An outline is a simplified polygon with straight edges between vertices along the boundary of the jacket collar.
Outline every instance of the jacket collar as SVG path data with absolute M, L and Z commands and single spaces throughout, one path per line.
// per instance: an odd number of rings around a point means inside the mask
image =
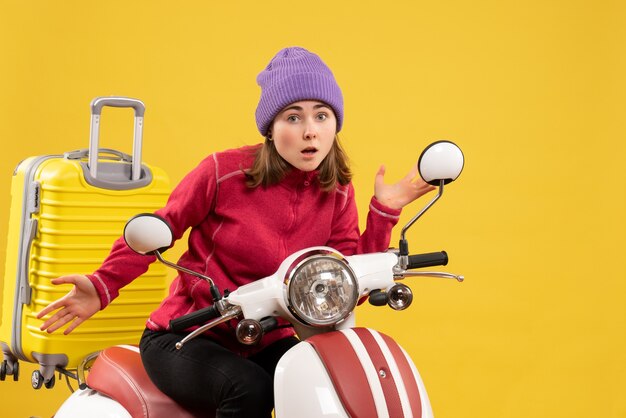
M 295 168 L 292 168 L 285 176 L 281 181 L 281 183 L 287 186 L 293 187 L 302 186 L 300 185 L 307 186 L 313 184 L 318 181 L 319 174 L 319 170 L 315 170 L 306 172 Z

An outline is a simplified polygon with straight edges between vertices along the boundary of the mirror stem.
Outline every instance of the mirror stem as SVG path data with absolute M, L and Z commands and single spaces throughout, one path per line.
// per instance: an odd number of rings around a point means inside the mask
M 210 288 L 211 292 L 214 302 L 220 301 L 221 297 L 219 290 L 212 279 L 209 277 L 185 268 L 176 264 L 170 262 L 164 259 L 159 251 L 156 250 L 152 252 L 157 258 L 160 262 L 168 266 L 177 270 L 194 276 L 206 280 L 210 284 Z
M 425 207 L 404 226 L 401 232 L 400 244 L 399 244 L 401 256 L 409 256 L 408 243 L 405 237 L 407 231 L 426 211 L 432 207 L 435 202 L 441 197 L 443 193 L 445 180 L 441 179 L 439 185 L 439 189 L 438 193 Z

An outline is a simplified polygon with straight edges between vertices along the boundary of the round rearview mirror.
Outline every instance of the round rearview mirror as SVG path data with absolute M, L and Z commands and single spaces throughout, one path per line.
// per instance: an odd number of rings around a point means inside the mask
M 139 214 L 128 221 L 124 229 L 124 239 L 129 247 L 134 251 L 143 255 L 152 253 L 157 250 L 164 250 L 171 246 L 173 239 L 173 235 L 169 225 L 164 219 L 154 214 Z
M 421 176 L 426 182 L 432 185 L 438 186 L 442 179 L 446 185 L 455 180 L 460 174 L 464 165 L 464 157 L 462 152 L 458 146 L 451 141 L 442 140 L 430 144 L 422 153 L 418 161 L 418 169 Z

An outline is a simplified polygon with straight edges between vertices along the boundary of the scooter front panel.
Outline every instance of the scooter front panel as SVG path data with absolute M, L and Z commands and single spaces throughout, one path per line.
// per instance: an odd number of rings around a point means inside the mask
M 359 417 L 427 418 L 432 416 L 432 411 L 421 379 L 410 359 L 394 340 L 373 330 L 362 328 L 356 328 L 314 336 L 307 340 L 315 349 L 326 368 L 339 397 L 350 416 Z M 373 400 L 374 406 L 367 405 L 368 398 Z
M 132 418 L 131 414 L 118 402 L 106 396 L 101 394 L 94 390 L 87 388 L 87 389 L 75 391 L 63 404 L 53 417 L 58 418 L 74 418 L 78 417 L 101 418 Z
M 280 360 L 276 368 L 274 380 L 275 404 L 275 418 L 349 418 L 336 392 L 325 368 L 314 348 L 308 342 L 301 342 L 289 350 Z
M 376 334 L 383 339 L 397 363 L 399 367 L 399 372 L 406 387 L 406 390 L 409 395 L 414 394 L 418 394 L 423 418 L 433 418 L 432 408 L 422 379 L 416 367 L 406 351 L 390 337 L 384 334 L 378 333 Z M 410 402 L 414 405 L 414 399 Z

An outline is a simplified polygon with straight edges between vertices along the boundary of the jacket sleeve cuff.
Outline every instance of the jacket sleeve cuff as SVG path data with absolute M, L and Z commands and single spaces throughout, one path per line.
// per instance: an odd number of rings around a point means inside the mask
M 381 203 L 373 196 L 370 202 L 370 211 L 378 215 L 383 217 L 392 219 L 396 222 L 399 220 L 402 209 L 393 209 L 386 206 Z
M 102 279 L 96 274 L 91 274 L 86 276 L 93 284 L 100 299 L 101 306 L 101 310 L 103 309 L 111 303 L 112 299 L 111 293 L 107 287 Z

